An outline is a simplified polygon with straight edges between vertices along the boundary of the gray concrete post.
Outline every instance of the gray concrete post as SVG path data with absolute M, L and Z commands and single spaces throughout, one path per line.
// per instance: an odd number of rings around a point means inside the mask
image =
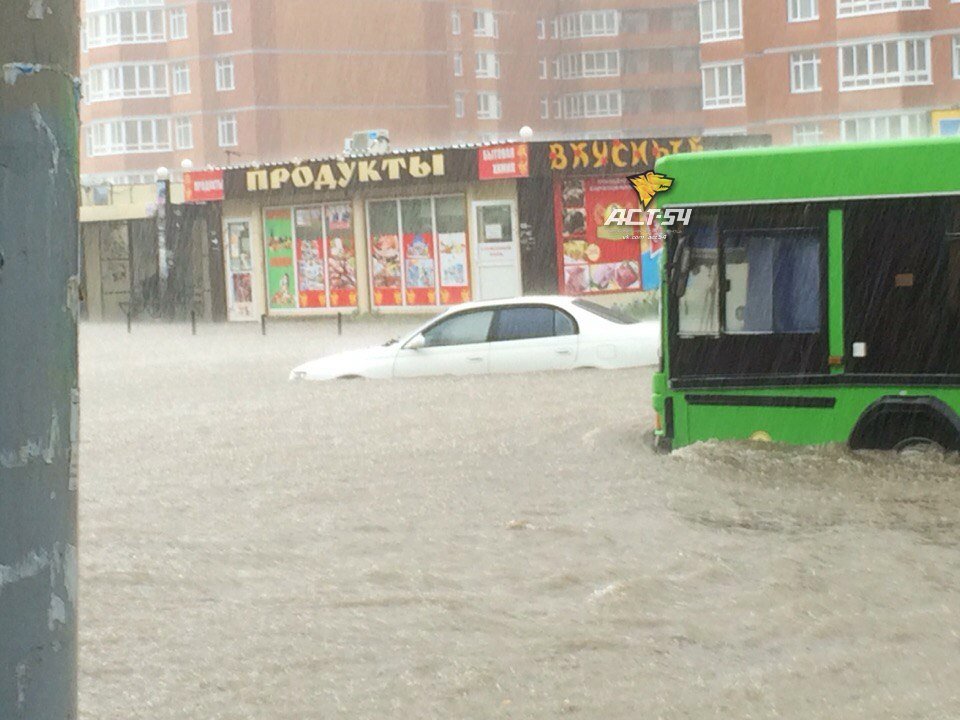
M 78 261 L 78 161 L 77 72 L 79 31 L 76 0 L 3 0 L 0 4 L 0 308 L 0 717 L 4 720 L 68 720 L 77 717 L 77 516 L 76 443 L 78 419 L 77 365 Z

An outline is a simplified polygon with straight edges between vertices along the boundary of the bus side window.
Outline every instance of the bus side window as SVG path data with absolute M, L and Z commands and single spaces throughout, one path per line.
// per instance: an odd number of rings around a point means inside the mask
M 723 238 L 724 274 L 727 290 L 725 300 L 725 333 L 746 333 L 817 333 L 820 328 L 820 240 L 815 231 L 810 229 L 784 230 L 764 229 L 725 233 Z

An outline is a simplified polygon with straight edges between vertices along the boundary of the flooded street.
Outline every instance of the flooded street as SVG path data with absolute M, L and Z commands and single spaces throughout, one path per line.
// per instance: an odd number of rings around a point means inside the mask
M 339 340 L 334 324 L 276 324 L 261 338 L 258 326 L 174 328 L 85 325 L 81 332 L 81 715 L 82 719 L 493 718 L 953 718 L 960 710 L 960 462 L 924 453 L 855 455 L 841 448 L 800 449 L 738 444 L 694 446 L 663 457 L 650 449 L 650 369 L 377 382 L 287 383 L 292 366 L 326 352 L 386 340 L 412 324 L 347 323 Z

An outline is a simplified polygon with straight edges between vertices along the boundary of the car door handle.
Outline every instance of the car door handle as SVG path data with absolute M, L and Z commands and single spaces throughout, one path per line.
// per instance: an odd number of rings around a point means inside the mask
M 567 355 L 571 354 L 572 351 L 569 349 L 556 349 L 555 352 L 560 355 Z
M 481 356 L 471 356 L 473 357 L 468 357 L 467 360 L 471 362 L 479 362 L 483 361 L 484 358 Z

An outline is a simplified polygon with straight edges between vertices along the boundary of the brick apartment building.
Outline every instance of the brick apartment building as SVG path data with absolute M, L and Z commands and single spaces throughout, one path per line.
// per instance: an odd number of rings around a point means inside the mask
M 120 183 L 151 181 L 159 165 L 177 170 L 186 158 L 198 167 L 312 156 L 338 151 L 354 131 L 386 128 L 395 147 L 510 138 L 527 124 L 541 137 L 658 136 L 701 132 L 697 6 L 692 0 L 436 0 L 105 0 L 85 0 L 82 66 L 84 83 L 82 172 L 90 184 L 102 179 Z
M 927 135 L 930 130 L 930 111 L 960 104 L 960 3 L 955 0 L 700 0 L 704 121 L 709 133 L 770 132 L 775 143 L 812 143 L 835 140 L 857 141 L 880 138 Z

